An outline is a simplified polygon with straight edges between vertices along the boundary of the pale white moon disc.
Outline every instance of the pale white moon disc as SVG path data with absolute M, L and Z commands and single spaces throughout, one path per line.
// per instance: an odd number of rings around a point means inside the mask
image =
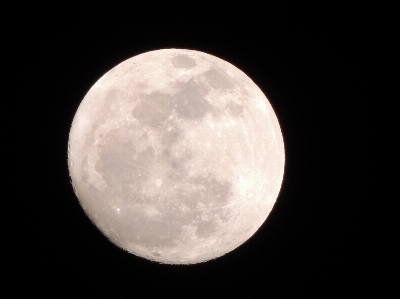
M 169 264 L 195 264 L 219 257 L 235 249 L 251 237 L 261 226 L 271 211 L 279 193 L 283 177 L 285 156 L 283 139 L 278 120 L 267 98 L 254 82 L 238 68 L 219 58 L 199 51 L 180 49 L 162 49 L 141 54 L 124 61 L 103 75 L 86 94 L 77 111 L 71 127 L 68 146 L 68 165 L 73 188 L 87 216 L 110 241 L 129 252 L 146 259 Z

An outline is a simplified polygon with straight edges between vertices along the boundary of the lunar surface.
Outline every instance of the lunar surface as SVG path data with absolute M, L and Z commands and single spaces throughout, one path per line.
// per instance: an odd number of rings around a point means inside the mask
M 81 103 L 73 120 L 70 132 L 68 148 L 68 164 L 73 187 L 81 205 L 89 218 L 108 239 L 121 248 L 140 257 L 166 264 L 195 264 L 219 257 L 235 249 L 251 237 L 261 226 L 271 211 L 279 193 L 284 173 L 284 144 L 279 124 L 273 109 L 264 94 L 248 76 L 231 64 L 219 58 L 199 51 L 179 49 L 164 49 L 145 53 L 126 60 L 109 71 L 94 84 Z

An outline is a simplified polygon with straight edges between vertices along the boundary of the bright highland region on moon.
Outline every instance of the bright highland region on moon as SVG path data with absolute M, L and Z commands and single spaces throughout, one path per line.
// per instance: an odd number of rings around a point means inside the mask
M 282 182 L 284 167 L 284 144 L 278 121 L 272 107 L 263 93 L 248 76 L 231 64 L 214 56 L 197 51 L 178 49 L 165 49 L 145 53 L 126 60 L 109 71 L 94 84 L 81 103 L 73 120 L 69 138 L 68 162 L 73 188 L 86 214 L 105 236 L 118 246 L 140 257 L 168 264 L 192 264 L 206 261 L 223 255 L 241 245 L 253 235 L 266 219 L 276 201 Z

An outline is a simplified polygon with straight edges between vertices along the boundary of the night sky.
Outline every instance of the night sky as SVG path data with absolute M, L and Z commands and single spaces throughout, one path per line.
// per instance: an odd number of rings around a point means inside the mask
M 372 2 L 270 2 L 257 4 L 221 2 L 145 2 L 138 4 L 119 2 L 16 2 L 1 3 L 2 142 L 1 152 L 2 188 L 6 195 L 1 197 L 1 251 L 2 293 L 41 295 L 45 298 L 58 298 L 57 294 L 93 298 L 99 294 L 103 298 L 227 298 L 240 296 L 244 298 L 328 298 L 368 291 L 376 271 L 371 268 L 374 256 L 375 230 L 368 228 L 374 218 L 370 164 L 375 154 L 373 147 L 383 135 L 375 134 L 379 105 L 384 102 L 385 80 L 382 74 L 390 69 L 392 44 L 395 39 L 393 7 Z M 84 214 L 72 189 L 67 166 L 67 148 L 69 129 L 79 104 L 91 86 L 106 72 L 124 60 L 141 53 L 162 48 L 186 48 L 208 53 L 228 61 L 246 73 L 265 92 L 280 122 L 285 144 L 286 162 L 283 184 L 275 206 L 267 220 L 251 239 L 232 252 L 215 260 L 191 266 L 161 265 L 132 255 L 115 246 L 103 236 Z

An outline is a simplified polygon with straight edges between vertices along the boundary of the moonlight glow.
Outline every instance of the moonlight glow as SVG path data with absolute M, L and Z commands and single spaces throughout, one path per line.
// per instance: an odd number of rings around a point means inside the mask
M 202 262 L 224 255 L 241 245 L 253 235 L 266 219 L 276 201 L 282 182 L 284 167 L 284 143 L 277 118 L 266 97 L 250 78 L 232 64 L 211 55 L 193 50 L 165 49 L 145 53 L 122 62 L 97 81 L 84 98 L 73 120 L 69 138 L 68 164 L 74 190 L 84 210 L 93 223 L 116 245 L 138 256 L 163 263 L 176 264 L 190 264 Z

